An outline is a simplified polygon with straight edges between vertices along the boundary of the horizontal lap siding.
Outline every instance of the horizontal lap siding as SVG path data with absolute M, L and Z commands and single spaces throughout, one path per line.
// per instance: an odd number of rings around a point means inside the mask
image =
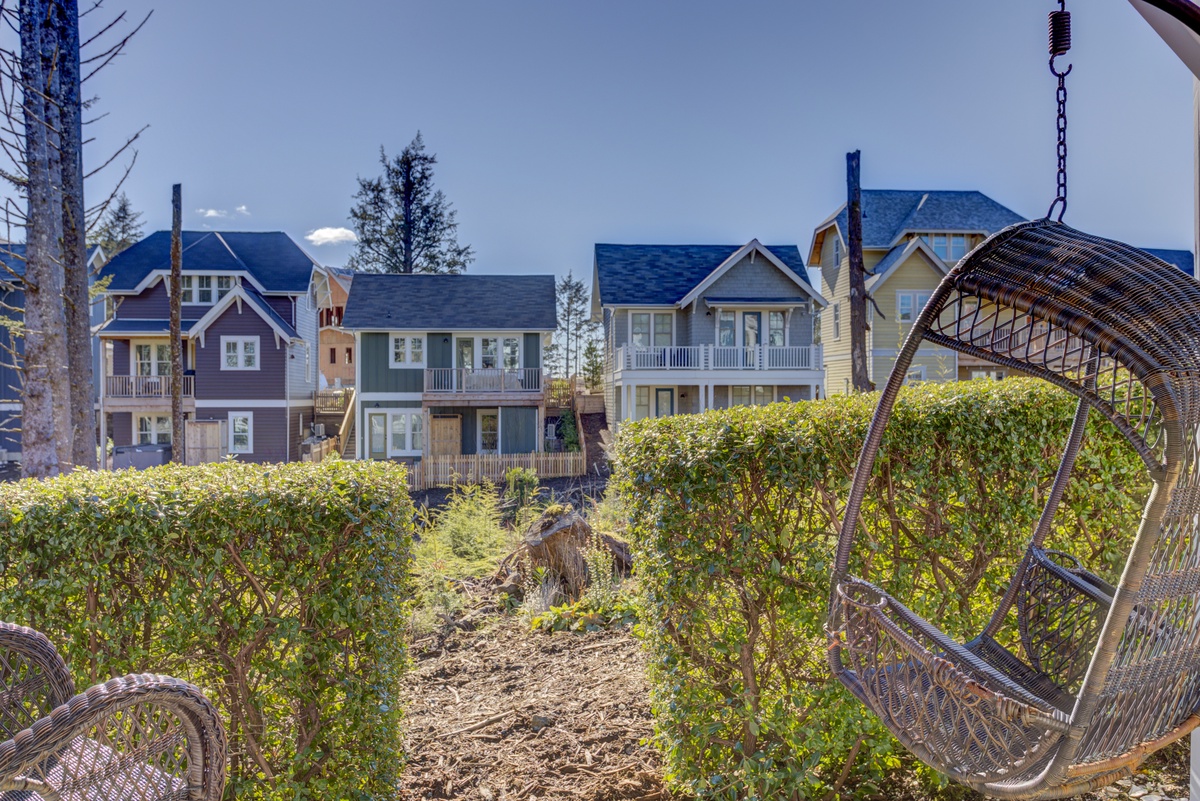
M 230 412 L 246 412 L 253 415 L 253 453 L 236 455 L 240 461 L 259 463 L 273 463 L 286 461 L 288 457 L 288 413 L 282 408 L 240 408 L 235 405 L 226 407 L 197 409 L 193 418 L 200 421 L 209 420 L 228 421 Z M 291 456 L 293 460 L 298 459 L 298 441 L 295 429 L 298 410 L 292 409 L 291 420 L 293 442 Z M 306 418 L 311 422 L 311 410 L 305 409 Z
M 120 295 L 114 296 L 117 306 L 117 316 L 121 319 L 170 319 L 170 306 L 165 283 L 160 281 L 152 287 L 137 295 L 125 296 Z M 187 319 L 198 319 L 209 307 L 189 304 L 182 307 L 183 311 L 182 316 Z
M 284 380 L 288 349 L 284 342 L 277 349 L 274 330 L 244 302 L 240 314 L 235 303 L 206 330 L 204 348 L 197 341 L 195 394 L 198 400 L 251 399 L 284 399 L 286 390 Z M 221 370 L 223 355 L 220 336 L 259 336 L 259 370 Z

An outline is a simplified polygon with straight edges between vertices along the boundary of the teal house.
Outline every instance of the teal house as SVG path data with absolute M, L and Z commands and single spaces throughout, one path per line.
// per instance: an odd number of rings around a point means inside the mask
M 541 452 L 544 443 L 546 382 L 543 366 L 543 350 L 557 326 L 554 275 L 421 275 L 357 274 L 346 302 L 342 328 L 355 337 L 356 437 L 354 457 L 362 459 L 391 459 L 415 462 L 433 457 L 446 457 L 527 454 Z

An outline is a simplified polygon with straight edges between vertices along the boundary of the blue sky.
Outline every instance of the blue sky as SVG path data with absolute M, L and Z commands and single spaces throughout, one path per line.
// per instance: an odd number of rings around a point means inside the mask
M 379 146 L 396 153 L 420 130 L 439 161 L 435 181 L 458 210 L 459 236 L 478 256 L 470 271 L 590 275 L 594 242 L 744 243 L 750 239 L 807 246 L 814 227 L 845 199 L 845 152 L 862 149 L 864 187 L 899 189 L 978 189 L 1026 216 L 1043 216 L 1054 191 L 1054 87 L 1046 66 L 1046 15 L 1056 4 L 1027 0 L 987 3 L 952 0 L 838 0 L 834 2 L 667 0 L 388 0 L 206 0 L 202 2 L 108 0 L 134 17 L 155 11 L 123 57 L 90 84 L 105 117 L 88 130 L 96 139 L 85 156 L 93 166 L 130 132 L 148 123 L 126 191 L 151 230 L 169 227 L 171 183 L 183 183 L 186 228 L 286 231 L 323 264 L 343 265 L 349 246 L 312 246 L 303 238 L 315 229 L 346 226 L 357 176 L 377 175 Z M 1073 2 L 1075 38 L 1069 87 L 1071 204 L 1066 221 L 1081 229 L 1151 247 L 1192 247 L 1192 76 L 1124 0 Z M 116 175 L 110 171 L 88 187 L 94 202 Z

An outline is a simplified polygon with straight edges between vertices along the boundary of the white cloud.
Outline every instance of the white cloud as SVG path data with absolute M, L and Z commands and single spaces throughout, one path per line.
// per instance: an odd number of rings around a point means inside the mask
M 246 205 L 240 205 L 235 208 L 236 213 L 246 216 L 251 216 Z
M 344 227 L 322 227 L 309 232 L 304 238 L 314 246 L 345 244 L 356 242 L 357 238 L 354 232 Z
M 229 216 L 228 211 L 221 209 L 205 209 L 201 208 L 196 210 L 196 212 L 205 218 L 225 218 Z

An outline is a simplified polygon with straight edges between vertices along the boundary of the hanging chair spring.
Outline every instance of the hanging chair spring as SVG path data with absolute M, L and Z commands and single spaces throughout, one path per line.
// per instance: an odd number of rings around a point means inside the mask
M 1049 52 L 1051 56 L 1058 56 L 1065 55 L 1071 48 L 1071 15 L 1069 11 L 1062 10 L 1049 13 Z

